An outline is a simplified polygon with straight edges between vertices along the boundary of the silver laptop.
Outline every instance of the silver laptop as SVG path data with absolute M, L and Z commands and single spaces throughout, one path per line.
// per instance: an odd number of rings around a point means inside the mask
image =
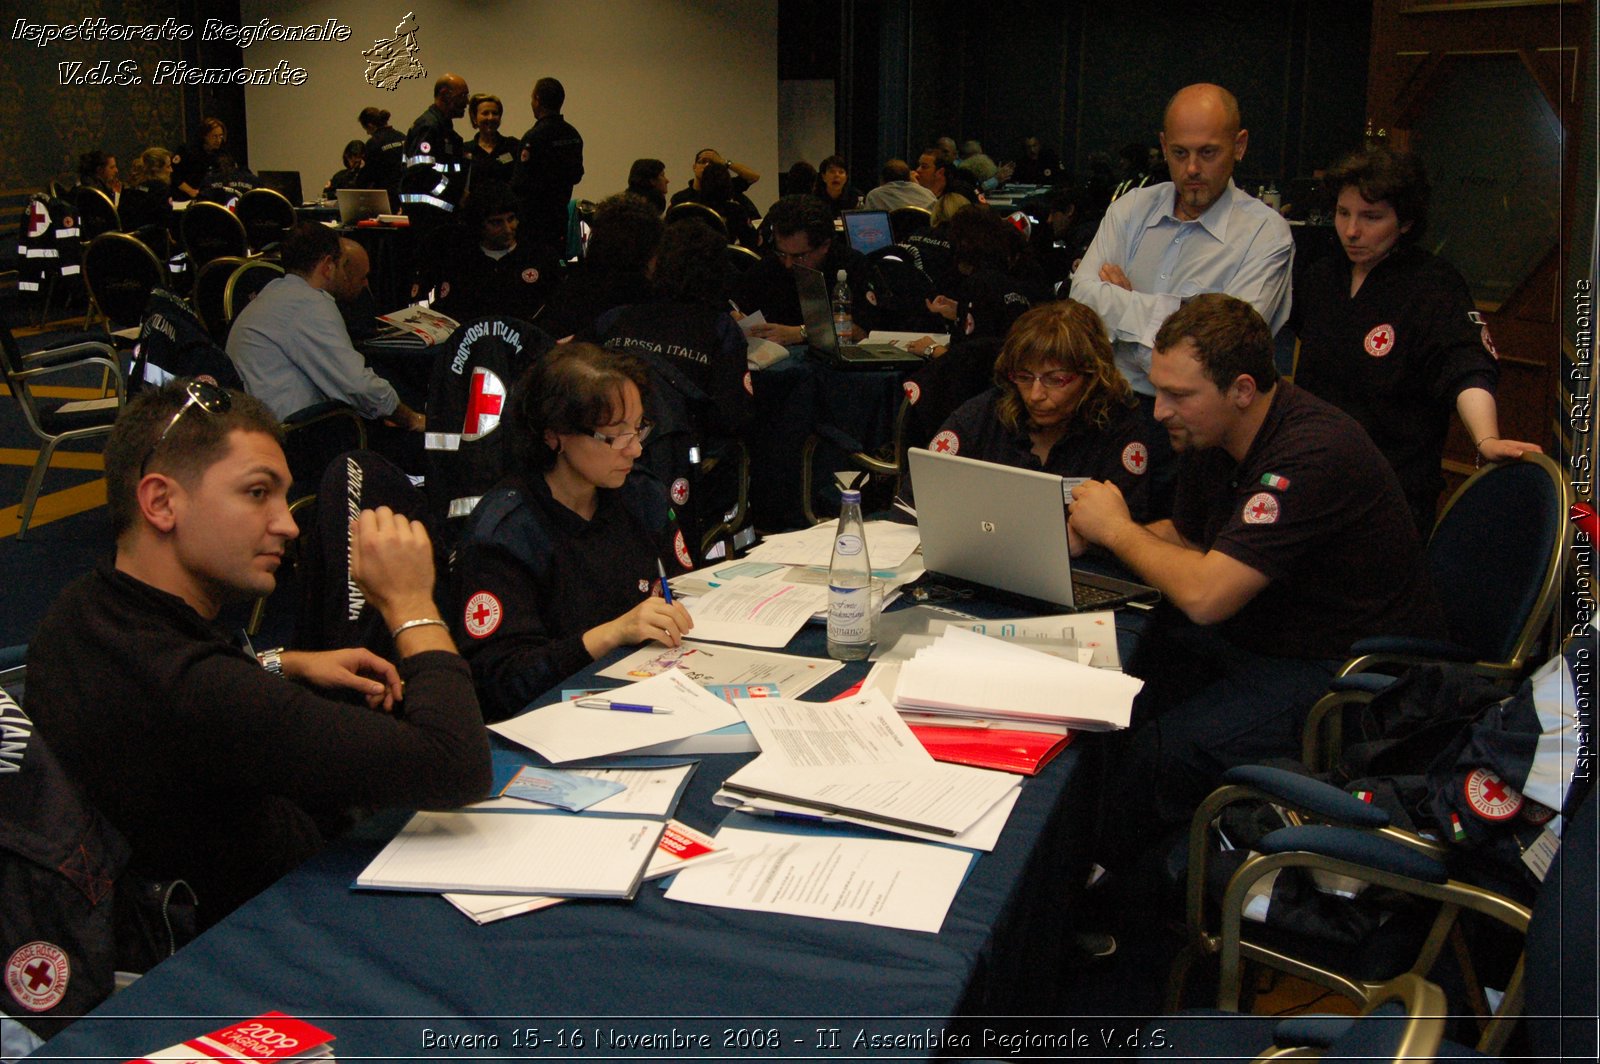
M 1135 601 L 1153 601 L 1161 596 L 1153 587 L 1079 570 L 1074 572 L 1068 544 L 1066 503 L 1076 479 L 913 448 L 908 451 L 924 564 L 929 572 L 1073 610 L 1104 610 Z
M 801 266 L 793 267 L 808 346 L 828 363 L 838 368 L 863 369 L 894 369 L 920 366 L 926 361 L 925 357 L 890 344 L 853 345 L 840 343 L 834 326 L 829 289 L 832 279 L 825 279 L 821 272 Z
M 392 213 L 388 192 L 383 189 L 338 189 L 336 192 L 341 224 L 352 225 L 360 221 Z

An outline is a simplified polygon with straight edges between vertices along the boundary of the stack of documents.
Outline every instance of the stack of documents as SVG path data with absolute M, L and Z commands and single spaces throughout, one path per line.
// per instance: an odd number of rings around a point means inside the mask
M 1143 682 L 1119 672 L 1070 661 L 953 626 L 901 665 L 892 700 L 901 712 L 1021 721 L 1087 730 L 1127 728 L 1133 700 Z
M 831 562 L 836 522 L 825 522 L 807 529 L 769 536 L 747 554 L 746 560 L 806 566 L 828 566 Z M 867 521 L 865 525 L 868 555 L 875 570 L 891 570 L 905 562 L 920 545 L 920 535 L 916 526 L 884 521 Z
M 934 761 L 880 694 L 875 693 L 831 703 L 804 703 L 785 699 L 741 700 L 739 706 L 764 753 L 729 777 L 717 797 L 718 803 L 766 813 L 837 819 L 902 834 L 989 849 L 1018 793 L 1019 779 L 1005 773 Z

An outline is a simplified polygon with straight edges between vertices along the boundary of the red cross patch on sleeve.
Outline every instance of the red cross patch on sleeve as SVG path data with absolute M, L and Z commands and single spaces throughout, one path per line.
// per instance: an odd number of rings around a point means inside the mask
M 939 432 L 930 443 L 930 450 L 934 452 L 955 455 L 959 453 L 960 443 L 958 435 L 954 431 L 946 429 Z
M 1274 524 L 1279 517 L 1280 509 L 1279 500 L 1273 495 L 1266 492 L 1258 492 L 1246 501 L 1242 513 L 1242 520 L 1248 524 Z
M 503 618 L 503 610 L 500 602 L 496 596 L 486 591 L 481 591 L 469 597 L 464 610 L 464 626 L 468 634 L 477 639 L 487 638 L 498 628 Z
M 753 396 L 753 379 L 750 371 L 746 371 L 743 376 L 743 386 L 747 393 Z
M 912 405 L 916 405 L 920 398 L 920 386 L 915 381 L 906 381 L 903 385 L 903 389 L 909 401 Z
M 1482 768 L 1476 768 L 1466 778 L 1463 786 L 1466 799 L 1473 812 L 1486 820 L 1501 821 L 1509 819 L 1519 812 L 1523 804 L 1523 796 L 1494 773 Z
M 533 267 L 527 267 L 521 273 L 521 278 L 524 283 L 532 284 L 537 282 L 540 276 L 539 271 Z
M 681 529 L 675 532 L 673 543 L 674 554 L 679 563 L 686 569 L 693 569 L 693 561 L 688 549 Z

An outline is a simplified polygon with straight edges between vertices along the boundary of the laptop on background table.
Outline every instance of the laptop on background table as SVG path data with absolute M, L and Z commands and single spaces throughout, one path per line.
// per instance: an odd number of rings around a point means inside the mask
M 835 331 L 829 289 L 831 279 L 825 279 L 821 272 L 796 265 L 793 269 L 796 280 L 808 347 L 828 364 L 841 369 L 906 369 L 919 367 L 926 362 L 927 357 L 890 344 L 841 344 Z
M 1147 585 L 1074 569 L 1068 545 L 1066 500 L 1075 479 L 914 448 L 908 452 L 925 568 L 932 577 L 947 577 L 1035 600 L 1072 611 L 1105 610 L 1133 602 L 1154 602 L 1161 592 Z
M 336 194 L 341 224 L 352 225 L 360 221 L 392 213 L 388 191 L 381 189 L 372 190 L 364 189 L 337 189 Z
M 889 212 L 881 210 L 848 210 L 841 213 L 844 230 L 851 247 L 859 253 L 864 255 L 894 244 Z

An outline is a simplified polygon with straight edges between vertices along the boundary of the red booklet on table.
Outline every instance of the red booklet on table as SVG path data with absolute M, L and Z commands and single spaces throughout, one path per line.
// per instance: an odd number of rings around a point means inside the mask
M 910 729 L 935 760 L 1034 776 L 1071 742 L 1073 733 L 1060 734 L 1012 730 L 1008 728 L 982 728 L 916 724 L 909 724 Z
M 274 1010 L 131 1061 L 126 1064 L 178 1064 L 183 1061 L 198 1064 L 244 1061 L 289 1064 L 296 1061 L 331 1060 L 331 1045 L 335 1036 L 306 1022 Z

